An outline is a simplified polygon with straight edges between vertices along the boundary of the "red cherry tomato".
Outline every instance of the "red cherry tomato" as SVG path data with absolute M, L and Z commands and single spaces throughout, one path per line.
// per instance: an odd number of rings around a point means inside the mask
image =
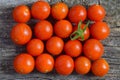
M 62 20 L 62 19 L 66 18 L 66 17 L 68 13 L 68 7 L 65 3 L 61 2 L 59 2 L 57 3 L 52 6 L 51 13 L 53 17 L 54 18 L 58 20 Z
M 64 50 L 66 54 L 72 57 L 76 57 L 80 55 L 82 51 L 82 45 L 80 41 L 76 40 L 69 40 L 66 44 L 65 42 Z
M 27 52 L 33 56 L 37 56 L 41 54 L 43 52 L 44 48 L 44 44 L 41 40 L 37 39 L 32 39 L 27 45 L 26 50 L 27 48 Z
M 103 20 L 104 16 L 105 18 L 106 13 L 105 9 L 100 5 L 96 4 L 92 5 L 88 8 L 87 14 L 88 12 L 88 18 L 91 20 L 95 21 L 99 21 Z
M 55 63 L 55 70 L 56 70 L 58 74 L 65 75 L 69 75 L 73 72 L 74 66 L 74 62 L 72 58 L 70 56 L 66 55 L 62 55 L 58 57 L 57 56 Z
M 53 32 L 53 28 L 51 23 L 46 20 L 43 20 L 39 22 L 35 25 L 34 29 L 35 35 L 35 36 L 41 40 L 47 40 L 48 39 L 52 36 Z
M 84 31 L 84 40 L 87 40 L 89 38 L 90 34 L 89 28 L 85 28 L 87 29 Z M 73 32 L 77 30 L 78 29 L 78 25 L 77 25 L 73 27 Z M 82 24 L 81 27 L 81 29 L 84 29 L 85 25 L 86 24 Z M 79 38 L 77 39 L 81 41 L 83 39 Z
M 31 11 L 32 16 L 36 19 L 44 20 L 45 19 L 49 16 L 50 12 L 50 6 L 47 2 L 43 1 L 39 1 L 35 2 L 32 6 Z
M 26 24 L 22 23 L 19 23 L 17 24 L 12 28 L 11 33 L 10 35 L 13 42 L 19 45 L 23 45 L 27 43 L 31 38 L 32 36 L 32 32 L 30 27 Z
M 62 39 L 58 37 L 51 37 L 46 43 L 46 47 L 47 51 L 53 55 L 58 55 L 62 52 L 64 45 L 64 43 Z
M 102 77 L 106 74 L 108 73 L 109 69 L 109 65 L 106 60 L 101 58 L 102 59 L 99 59 L 93 62 L 92 64 L 92 68 L 91 69 L 94 75 L 101 77 Z
M 22 53 L 18 55 L 17 55 L 14 60 L 13 65 L 16 72 L 22 74 L 27 74 L 33 71 L 35 65 L 34 58 L 30 55 L 26 53 Z
M 68 18 L 69 18 L 71 22 L 77 23 L 81 20 L 84 21 L 85 20 L 87 15 L 87 11 L 86 11 L 85 7 L 84 7 L 81 5 L 76 5 L 71 8 L 70 9 L 69 13 L 68 14 Z
M 42 53 L 44 54 L 39 55 L 36 60 L 36 68 L 39 72 L 43 73 L 47 73 L 52 71 L 54 66 L 54 60 L 52 56 L 47 53 Z
M 110 29 L 106 23 L 104 22 L 97 22 L 93 24 L 90 28 L 90 32 L 93 38 L 100 40 L 102 40 L 106 38 L 107 38 L 110 33 Z
M 69 21 L 65 20 L 61 20 L 57 22 L 54 26 L 54 31 L 56 35 L 62 38 L 66 38 L 69 37 L 69 36 L 72 32 L 72 25 Z
M 87 57 L 82 56 L 78 57 L 75 61 L 75 69 L 78 74 L 83 74 L 81 75 L 87 74 L 90 70 L 91 66 L 91 62 L 90 61 Z
M 21 23 L 25 23 L 29 21 L 31 16 L 29 8 L 25 5 L 20 5 L 16 7 L 15 7 L 13 11 L 13 19 L 17 22 Z
M 100 58 L 104 52 L 104 48 L 102 44 L 102 42 L 101 44 L 98 40 L 94 39 L 90 39 L 86 41 L 83 46 L 83 51 L 85 56 L 92 60 L 96 60 Z

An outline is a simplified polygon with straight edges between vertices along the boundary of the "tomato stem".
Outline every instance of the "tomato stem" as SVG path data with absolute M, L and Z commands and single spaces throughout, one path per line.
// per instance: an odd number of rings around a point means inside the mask
M 78 29 L 71 34 L 70 37 L 71 40 L 75 40 L 79 38 L 81 38 L 81 41 L 84 41 L 84 33 L 87 28 L 89 25 L 90 21 L 86 22 L 88 23 L 84 26 L 84 29 L 81 28 L 82 22 L 81 20 L 78 24 Z
M 98 0 L 98 4 L 100 5 L 101 4 L 100 0 Z

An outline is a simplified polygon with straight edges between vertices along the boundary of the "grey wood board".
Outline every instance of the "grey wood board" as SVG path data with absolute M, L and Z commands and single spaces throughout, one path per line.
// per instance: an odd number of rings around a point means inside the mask
M 101 3 L 105 8 L 107 12 L 107 14 L 104 20 L 105 21 L 108 23 L 111 29 L 111 31 L 110 35 L 107 39 L 102 41 L 102 42 L 105 47 L 105 52 L 103 56 L 108 62 L 110 65 L 110 69 L 108 73 L 108 74 L 103 77 L 97 77 L 90 73 L 86 75 L 80 75 L 74 72 L 70 75 L 69 76 L 65 76 L 59 75 L 54 71 L 50 73 L 46 74 L 39 73 L 39 72 L 35 70 L 31 73 L 27 75 L 21 75 L 16 73 L 13 68 L 13 60 L 15 56 L 21 52 L 25 51 L 25 47 L 14 45 L 10 39 L 10 35 L 9 34 L 12 27 L 12 26 L 16 24 L 13 20 L 11 15 L 12 13 L 13 8 L 17 5 L 21 4 L 25 4 L 29 6 L 31 6 L 32 3 L 38 0 L 0 0 L 0 80 L 97 80 L 120 80 L 120 0 L 101 0 Z M 98 0 L 62 0 L 63 1 L 71 7 L 73 5 L 77 4 L 81 4 L 85 3 L 82 1 L 88 1 L 86 2 L 90 5 L 98 2 L 96 1 Z M 51 4 L 53 4 L 61 0 L 46 0 Z M 33 20 L 32 20 L 31 23 L 35 21 Z

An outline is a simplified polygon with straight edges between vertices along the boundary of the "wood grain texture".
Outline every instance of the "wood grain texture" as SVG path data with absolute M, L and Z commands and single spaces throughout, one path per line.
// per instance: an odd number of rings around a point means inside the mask
M 25 52 L 25 47 L 15 45 L 10 39 L 10 35 L 9 34 L 12 27 L 12 26 L 16 24 L 13 20 L 11 15 L 12 13 L 13 8 L 17 5 L 22 4 L 27 4 L 29 7 L 34 2 L 38 0 L 0 0 L 0 80 L 120 80 L 120 0 L 101 0 L 101 3 L 105 8 L 107 12 L 107 14 L 104 20 L 105 21 L 108 23 L 111 29 L 111 31 L 110 35 L 107 39 L 102 41 L 102 42 L 105 47 L 105 52 L 103 56 L 108 62 L 110 65 L 110 69 L 107 75 L 103 77 L 97 77 L 90 73 L 89 74 L 84 76 L 82 75 L 78 75 L 77 73 L 73 72 L 71 75 L 67 76 L 63 76 L 59 75 L 54 71 L 48 74 L 42 74 L 38 72 L 35 70 L 31 73 L 27 75 L 21 75 L 16 73 L 13 68 L 13 60 L 15 56 L 21 52 Z M 82 4 L 86 3 L 83 1 L 88 1 L 86 2 L 90 5 L 98 2 L 96 1 L 98 0 L 62 0 L 63 1 L 71 7 L 71 6 L 80 3 L 78 4 Z M 61 0 L 46 0 L 51 4 L 53 4 Z M 33 20 L 31 20 L 28 24 L 34 23 L 30 26 L 32 27 L 36 22 Z

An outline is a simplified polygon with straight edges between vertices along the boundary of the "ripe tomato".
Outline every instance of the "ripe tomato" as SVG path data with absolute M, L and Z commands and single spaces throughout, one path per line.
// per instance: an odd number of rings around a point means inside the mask
M 72 25 L 69 21 L 65 20 L 61 20 L 57 22 L 54 26 L 54 31 L 56 35 L 62 38 L 66 38 L 69 37 L 69 36 L 72 32 Z
M 80 41 L 76 40 L 69 40 L 66 44 L 65 42 L 64 50 L 66 54 L 72 57 L 76 57 L 80 55 L 82 51 L 82 45 Z
M 29 21 L 31 16 L 29 8 L 25 5 L 20 5 L 16 7 L 15 7 L 13 11 L 13 19 L 17 22 L 21 23 L 25 23 Z
M 87 40 L 89 38 L 90 34 L 90 33 L 88 26 L 84 32 L 84 40 Z M 73 32 L 77 30 L 78 29 L 78 25 L 77 25 L 73 27 Z M 86 24 L 82 24 L 81 27 L 81 29 L 84 29 L 85 25 Z M 82 41 L 81 37 L 79 38 L 78 39 L 78 40 Z
M 109 33 L 110 33 L 110 29 L 106 23 L 104 22 L 98 22 L 94 23 L 90 28 L 90 31 L 93 38 L 100 40 L 102 40 L 108 37 Z
M 105 9 L 100 5 L 96 4 L 92 5 L 88 8 L 87 14 L 88 12 L 88 18 L 91 20 L 96 21 L 100 21 L 105 17 L 106 13 Z
M 26 24 L 22 23 L 19 23 L 17 24 L 12 28 L 11 33 L 10 35 L 13 42 L 19 45 L 23 45 L 27 43 L 31 38 L 32 36 L 32 32 L 30 27 Z
M 81 19 L 83 22 L 86 18 L 87 14 L 86 8 L 81 5 L 76 5 L 71 8 L 70 9 L 69 13 L 68 14 L 68 18 L 69 18 L 71 22 L 78 23 Z
M 68 13 L 68 7 L 65 3 L 61 2 L 59 2 L 57 3 L 52 6 L 51 13 L 53 17 L 54 18 L 58 20 L 62 20 L 62 19 L 66 18 L 66 17 Z
M 50 6 L 47 2 L 43 1 L 39 1 L 35 2 L 32 6 L 31 11 L 32 16 L 36 19 L 40 19 L 41 20 L 45 19 L 49 16 L 50 12 Z
M 41 40 L 37 39 L 33 39 L 27 44 L 26 48 L 28 53 L 32 55 L 33 56 L 38 56 L 39 55 L 43 52 L 44 48 L 44 44 Z
M 16 72 L 22 74 L 27 74 L 33 71 L 35 65 L 34 58 L 30 55 L 26 53 L 22 53 L 18 55 L 17 55 L 14 60 L 13 65 Z
M 48 53 L 44 53 L 40 55 L 39 55 L 36 60 L 36 68 L 39 72 L 43 73 L 47 73 L 53 70 L 54 65 L 54 61 L 53 57 L 49 54 Z
M 41 40 L 47 40 L 48 39 L 52 36 L 53 32 L 53 28 L 51 23 L 46 20 L 43 20 L 39 22 L 35 25 L 34 29 L 35 35 L 35 36 Z
M 102 42 L 101 44 L 98 40 L 94 39 L 90 39 L 88 40 L 87 40 L 83 46 L 83 51 L 85 56 L 92 60 L 96 60 L 100 58 L 104 52 L 104 48 L 102 44 Z
M 66 55 L 62 55 L 58 57 L 57 56 L 55 63 L 55 70 L 56 70 L 58 74 L 64 75 L 68 75 L 72 73 L 74 68 L 74 62 L 72 58 L 70 56 Z
M 75 61 L 75 69 L 78 74 L 83 74 L 81 75 L 87 74 L 90 70 L 91 66 L 91 62 L 90 61 L 87 57 L 82 56 L 78 57 Z
M 91 69 L 94 75 L 101 77 L 108 73 L 109 69 L 109 65 L 106 60 L 101 58 L 102 59 L 99 59 L 93 62 L 92 64 L 92 68 Z
M 64 43 L 62 39 L 58 37 L 51 37 L 46 43 L 46 47 L 47 51 L 53 55 L 58 55 L 62 52 L 64 45 Z

